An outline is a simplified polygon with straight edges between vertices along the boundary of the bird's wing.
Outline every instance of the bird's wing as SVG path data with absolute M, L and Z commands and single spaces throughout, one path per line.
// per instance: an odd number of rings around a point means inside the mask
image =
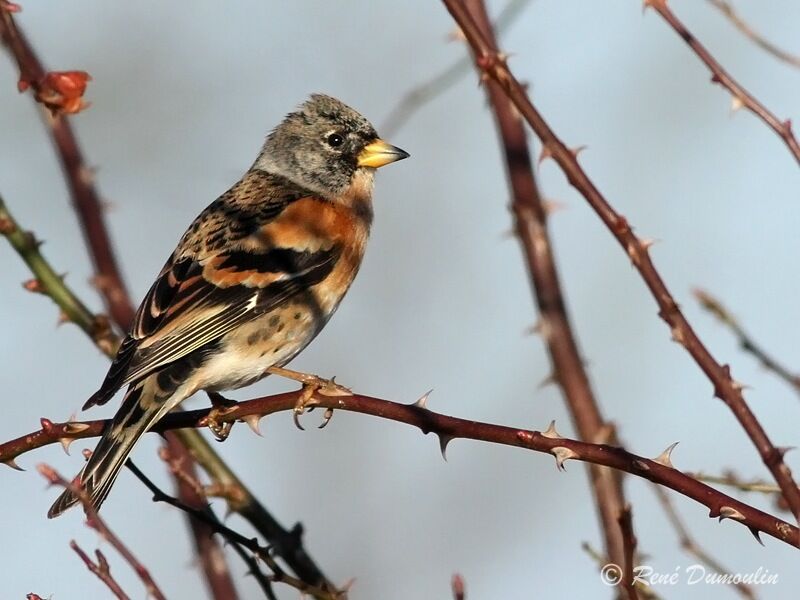
M 222 244 L 220 249 L 205 252 L 200 256 L 181 256 L 182 243 L 165 266 L 148 292 L 138 310 L 130 333 L 124 340 L 101 388 L 85 405 L 103 404 L 123 385 L 140 380 L 160 368 L 219 338 L 245 322 L 268 311 L 287 299 L 322 281 L 332 270 L 341 252 L 340 245 L 332 244 L 313 249 L 297 249 L 278 245 L 280 241 L 256 233 L 241 239 L 235 244 Z M 279 223 L 271 222 L 272 229 Z M 272 221 L 281 218 L 273 215 Z

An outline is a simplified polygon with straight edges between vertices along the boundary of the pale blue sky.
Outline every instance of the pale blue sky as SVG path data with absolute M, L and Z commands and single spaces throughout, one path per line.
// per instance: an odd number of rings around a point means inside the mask
M 312 91 L 338 95 L 379 125 L 403 94 L 462 56 L 463 46 L 445 41 L 453 23 L 440 2 L 268 2 L 118 3 L 78 0 L 70 3 L 26 2 L 19 20 L 51 68 L 88 70 L 94 78 L 87 96 L 94 106 L 73 120 L 111 209 L 107 217 L 134 297 L 140 298 L 190 220 L 249 167 L 268 129 Z M 652 257 L 703 340 L 751 388 L 746 398 L 778 445 L 798 445 L 799 398 L 739 351 L 730 335 L 696 306 L 689 291 L 700 285 L 720 296 L 762 342 L 790 365 L 800 365 L 797 331 L 800 171 L 779 139 L 748 113 L 729 114 L 729 99 L 675 34 L 636 0 L 534 0 L 503 40 L 516 74 L 531 83 L 533 99 L 559 135 L 570 145 L 589 145 L 580 160 L 601 190 L 642 236 L 659 239 Z M 378 174 L 374 234 L 358 280 L 327 330 L 292 365 L 330 376 L 365 393 L 408 403 L 432 387 L 431 408 L 469 418 L 542 429 L 554 418 L 563 434 L 573 433 L 557 389 L 536 387 L 549 371 L 541 340 L 524 334 L 536 318 L 518 246 L 509 236 L 508 197 L 492 122 L 472 73 L 390 138 L 413 157 Z M 601 546 L 584 470 L 577 462 L 559 474 L 551 457 L 469 442 L 453 442 L 443 463 L 435 440 L 406 426 L 340 413 L 325 431 L 298 432 L 285 413 L 262 422 L 263 440 L 240 426 L 219 450 L 283 522 L 304 521 L 307 546 L 329 575 L 341 582 L 355 576 L 353 599 L 448 599 L 451 573 L 463 572 L 471 599 L 609 598 L 580 543 Z M 678 468 L 768 477 L 753 448 L 703 376 L 656 317 L 656 306 L 620 248 L 552 162 L 539 169 L 544 194 L 566 206 L 551 219 L 554 242 L 573 320 L 602 407 L 632 451 L 651 456 L 680 439 L 674 458 Z M 1 382 L 5 397 L 0 439 L 35 430 L 40 416 L 63 420 L 76 411 L 103 379 L 107 363 L 73 326 L 57 327 L 53 305 L 20 289 L 28 272 L 10 250 L 0 245 L 0 312 L 4 317 Z M 32 468 L 44 460 L 70 476 L 80 467 L 82 442 L 67 456 L 55 445 L 20 458 L 27 472 L 0 471 L 3 598 L 21 598 L 30 590 L 57 600 L 104 596 L 107 592 L 67 547 L 73 537 L 89 551 L 99 542 L 76 513 L 48 522 L 44 514 L 55 496 Z M 14 66 L 4 57 L 0 61 L 0 191 L 20 221 L 46 240 L 45 253 L 95 310 L 102 306 L 87 282 L 91 272 L 59 169 L 30 99 L 16 94 Z M 185 525 L 172 509 L 151 504 L 145 488 L 123 473 L 103 514 L 149 568 L 170 598 L 202 598 L 201 578 L 189 559 Z M 743 38 L 704 1 L 672 0 L 674 9 L 741 82 L 780 116 L 799 118 L 800 72 L 773 60 Z M 735 572 L 763 568 L 779 574 L 779 584 L 758 590 L 763 598 L 795 598 L 799 580 L 796 552 L 768 538 L 762 549 L 741 526 L 706 519 L 706 508 L 678 498 L 676 504 L 700 542 Z M 690 566 L 647 484 L 626 479 L 641 549 L 661 573 Z M 774 40 L 800 52 L 796 36 L 800 5 L 789 0 L 738 0 L 736 7 Z M 135 450 L 136 463 L 167 487 L 169 483 L 151 436 Z M 687 585 L 657 590 L 668 598 L 731 598 L 727 590 Z M 145 595 L 130 571 L 111 550 L 112 570 L 134 599 Z M 266 381 L 231 395 L 242 399 L 290 387 L 281 381 Z M 110 416 L 115 402 L 86 416 Z M 769 499 L 744 497 L 772 511 Z M 244 583 L 243 598 L 256 594 L 252 582 Z M 229 525 L 248 529 L 234 516 Z

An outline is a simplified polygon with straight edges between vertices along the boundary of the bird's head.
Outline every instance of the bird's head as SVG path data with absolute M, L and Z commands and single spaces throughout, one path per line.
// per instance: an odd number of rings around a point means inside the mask
M 269 135 L 262 151 L 254 166 L 286 178 L 297 184 L 328 198 L 342 194 L 351 184 L 358 173 L 371 177 L 374 169 L 408 157 L 408 153 L 381 140 L 370 122 L 358 112 L 333 97 L 315 93 L 294 112 L 290 113 Z

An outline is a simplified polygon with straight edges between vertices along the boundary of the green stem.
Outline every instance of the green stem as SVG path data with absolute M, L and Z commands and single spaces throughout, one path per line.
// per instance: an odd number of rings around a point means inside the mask
M 62 276 L 55 271 L 39 251 L 39 243 L 31 232 L 23 230 L 11 214 L 1 196 L 0 199 L 0 231 L 35 276 L 32 285 L 25 287 L 50 297 L 60 309 L 65 318 L 79 326 L 106 355 L 114 357 L 119 340 L 110 327 L 108 319 L 102 315 L 95 315 L 65 284 Z

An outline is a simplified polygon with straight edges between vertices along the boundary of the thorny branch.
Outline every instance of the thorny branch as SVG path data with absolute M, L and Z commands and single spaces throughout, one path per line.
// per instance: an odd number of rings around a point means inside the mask
M 732 95 L 733 109 L 744 107 L 754 114 L 776 133 L 784 142 L 796 161 L 800 164 L 800 145 L 792 132 L 792 124 L 790 119 L 782 121 L 733 78 L 677 17 L 669 7 L 667 0 L 644 0 L 644 7 L 651 8 L 658 12 L 664 20 L 686 43 L 697 56 L 706 66 L 712 74 L 711 80 L 727 89 Z
M 783 457 L 786 450 L 775 447 L 744 399 L 741 385 L 732 378 L 729 366 L 719 363 L 700 340 L 687 320 L 651 260 L 648 252 L 649 244 L 635 235 L 629 222 L 611 206 L 578 163 L 576 154 L 559 139 L 532 103 L 524 88 L 508 69 L 505 55 L 494 51 L 460 0 L 443 0 L 448 9 L 460 26 L 477 57 L 477 62 L 486 77 L 498 83 L 545 146 L 542 155 L 555 160 L 570 182 L 589 203 L 626 252 L 659 306 L 659 315 L 670 328 L 673 340 L 684 347 L 714 386 L 714 395 L 724 401 L 731 410 L 757 449 L 762 460 L 778 483 L 795 518 L 800 520 L 800 492 Z
M 511 208 L 516 232 L 523 250 L 533 293 L 539 313 L 538 330 L 547 347 L 553 370 L 552 380 L 559 385 L 580 438 L 585 441 L 616 443 L 613 426 L 605 422 L 590 383 L 567 312 L 547 226 L 547 210 L 534 176 L 531 157 L 523 122 L 503 91 L 496 83 L 490 81 L 487 91 L 501 141 L 512 198 Z M 620 473 L 594 465 L 589 465 L 589 473 L 605 547 L 610 561 L 620 565 L 624 561 L 623 541 L 617 519 L 625 504 Z M 493 50 L 497 51 L 497 44 L 483 0 L 467 0 L 466 5 Z
M 669 457 L 674 445 L 652 460 L 611 445 L 585 442 L 560 436 L 552 423 L 544 432 L 474 421 L 445 415 L 427 409 L 424 402 L 403 404 L 357 394 L 352 396 L 313 396 L 314 405 L 320 408 L 353 412 L 407 424 L 438 436 L 440 449 L 444 450 L 453 439 L 469 439 L 520 448 L 554 456 L 558 469 L 563 470 L 565 462 L 572 459 L 610 467 L 670 488 L 707 507 L 711 518 L 732 519 L 749 528 L 754 535 L 762 532 L 792 546 L 800 547 L 800 529 L 778 518 L 746 504 L 690 477 L 673 466 Z M 43 418 L 43 428 L 0 444 L 0 461 L 19 469 L 13 460 L 24 453 L 56 442 L 99 436 L 109 422 L 102 420 L 55 423 Z M 241 402 L 217 413 L 216 420 L 221 423 L 243 421 L 256 431 L 260 420 L 270 414 L 295 409 L 300 392 L 287 392 Z M 152 428 L 153 433 L 176 429 L 207 427 L 210 408 L 168 414 Z
M 37 468 L 40 474 L 48 480 L 51 485 L 58 485 L 71 490 L 80 500 L 86 513 L 87 525 L 98 532 L 98 534 L 114 548 L 131 567 L 145 586 L 148 596 L 152 596 L 156 600 L 167 600 L 147 569 L 122 542 L 99 515 L 95 509 L 90 499 L 82 488 L 67 481 L 51 467 L 45 464 L 40 464 Z
M 736 338 L 742 350 L 750 354 L 759 361 L 764 368 L 772 372 L 782 379 L 800 394 L 800 374 L 795 374 L 773 357 L 757 343 L 753 339 L 744 329 L 739 322 L 726 308 L 720 301 L 704 290 L 695 289 L 694 294 L 700 305 L 730 329 Z
M 662 507 L 678 537 L 681 548 L 713 572 L 720 574 L 730 573 L 731 571 L 722 566 L 718 561 L 695 542 L 677 511 L 666 490 L 659 486 L 652 486 Z M 750 600 L 755 600 L 756 596 L 750 586 L 742 582 L 734 582 L 735 589 L 741 596 Z

